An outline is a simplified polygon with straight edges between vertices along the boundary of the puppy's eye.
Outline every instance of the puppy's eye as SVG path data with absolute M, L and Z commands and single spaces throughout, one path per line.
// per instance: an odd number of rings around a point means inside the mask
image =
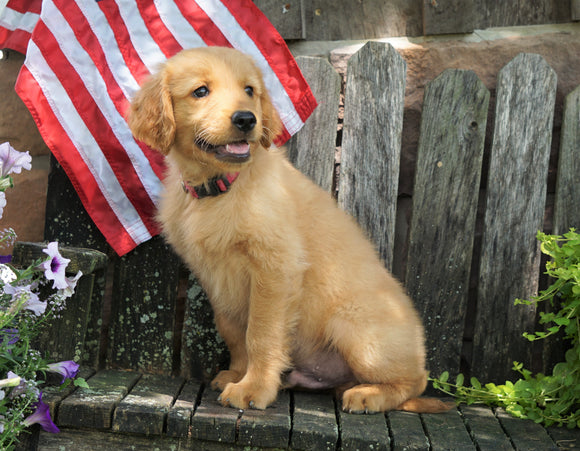
M 192 94 L 193 97 L 198 98 L 206 97 L 210 93 L 209 89 L 205 86 L 201 86 L 193 91 Z
M 245 91 L 249 97 L 253 97 L 254 91 L 253 87 L 249 86 L 246 86 L 245 89 Z

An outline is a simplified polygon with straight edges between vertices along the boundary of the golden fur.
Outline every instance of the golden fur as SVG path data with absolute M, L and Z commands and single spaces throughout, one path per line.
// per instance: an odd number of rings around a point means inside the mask
M 168 170 L 159 215 L 166 238 L 199 279 L 211 301 L 217 327 L 231 353 L 230 369 L 219 373 L 211 386 L 222 391 L 220 398 L 222 404 L 244 409 L 249 407 L 263 409 L 273 402 L 283 384 L 311 387 L 340 385 L 345 411 L 362 412 L 402 409 L 425 412 L 446 410 L 448 406 L 435 399 L 418 398 L 427 385 L 423 328 L 411 301 L 378 259 L 375 251 L 354 220 L 338 208 L 333 198 L 292 167 L 281 150 L 269 148 L 281 125 L 263 83 L 261 74 L 250 58 L 235 50 L 215 47 L 186 50 L 173 57 L 144 85 L 134 98 L 128 122 L 135 136 L 167 156 Z M 182 180 L 196 186 L 219 174 L 240 172 L 228 193 L 197 200 L 182 190 Z M 243 142 L 249 142 L 250 158 L 222 158 L 202 146 Z M 238 111 L 253 113 L 255 124 L 245 131 L 233 124 L 232 117 Z

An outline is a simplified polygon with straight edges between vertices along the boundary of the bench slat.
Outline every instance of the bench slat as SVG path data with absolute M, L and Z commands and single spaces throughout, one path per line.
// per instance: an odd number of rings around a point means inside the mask
M 193 439 L 202 440 L 213 442 L 220 442 L 230 444 L 234 444 L 236 440 L 236 433 L 237 423 L 242 411 L 227 407 L 223 407 L 217 402 L 218 393 L 206 388 L 202 395 L 200 404 L 197 408 L 191 423 L 191 436 Z
M 302 450 L 306 450 L 335 451 L 339 435 L 334 408 L 334 403 L 333 399 L 330 395 L 322 393 L 314 393 L 294 392 L 294 407 L 293 426 L 291 442 L 291 449 Z
M 439 449 L 460 450 L 464 451 L 476 449 L 466 429 L 463 421 L 457 409 L 453 409 L 443 413 L 433 414 L 423 414 L 422 418 L 426 433 L 430 441 L 432 449 Z
M 346 413 L 339 409 L 339 420 L 341 435 L 341 450 L 365 450 L 369 449 L 381 451 L 391 450 L 388 426 L 384 414 L 363 415 Z
M 58 412 L 59 426 L 82 427 L 97 429 L 110 429 L 114 410 L 119 403 L 127 394 L 139 379 L 141 375 L 137 373 L 112 370 L 106 370 L 98 373 L 88 380 L 89 388 L 80 388 L 62 402 Z
M 275 402 L 265 410 L 245 410 L 239 421 L 239 429 L 238 444 L 244 446 L 256 447 L 260 449 L 265 448 L 288 448 L 291 428 L 290 405 L 290 395 L 288 391 L 282 391 Z
M 151 435 L 161 435 L 164 431 L 165 420 L 168 412 L 184 383 L 184 379 L 165 376 L 145 374 L 115 409 L 112 426 L 113 431 L 118 432 L 133 433 Z
M 517 450 L 536 451 L 556 451 L 559 449 L 542 426 L 530 420 L 523 420 L 513 417 L 502 409 L 497 409 L 496 414 L 507 434 Z
M 328 61 L 322 58 L 306 57 L 297 57 L 296 60 L 314 95 L 318 102 L 318 106 L 301 130 L 288 141 L 287 146 L 288 156 L 291 162 L 303 173 L 308 176 L 323 189 L 329 192 L 333 189 L 333 182 L 338 115 L 341 82 L 341 78 Z
M 173 437 L 188 437 L 190 430 L 191 418 L 196 407 L 198 398 L 201 394 L 201 383 L 192 379 L 185 384 L 173 406 L 171 406 L 167 416 L 167 435 Z
M 344 122 L 338 200 L 341 207 L 356 218 L 376 246 L 381 257 L 388 269 L 392 269 L 396 209 L 397 201 L 405 86 L 406 63 L 397 51 L 390 45 L 376 42 L 369 42 L 348 61 L 345 101 Z
M 430 451 L 429 441 L 425 435 L 421 419 L 418 414 L 400 411 L 392 411 L 387 414 L 388 421 L 392 436 L 392 449 L 395 451 L 409 450 L 418 451 Z
M 558 165 L 556 193 L 554 212 L 554 233 L 561 234 L 568 232 L 572 226 L 580 231 L 580 158 L 578 158 L 578 152 L 580 148 L 580 85 L 566 97 L 561 132 L 560 151 Z
M 512 451 L 513 447 L 494 414 L 489 407 L 475 406 L 469 406 L 461 405 L 460 409 L 465 419 L 468 428 L 474 442 L 480 451 Z
M 482 243 L 472 366 L 473 375 L 486 381 L 502 382 L 516 375 L 511 369 L 513 360 L 523 361 L 528 367 L 532 361 L 532 348 L 522 336 L 522 332 L 534 330 L 535 310 L 533 306 L 513 305 L 516 298 L 529 298 L 537 292 L 539 273 L 540 251 L 535 232 L 542 229 L 543 221 L 556 89 L 556 74 L 540 55 L 520 54 L 500 71 L 497 83 L 497 98 L 494 133 L 487 184 L 486 207 Z
M 428 368 L 435 376 L 446 370 L 455 375 L 459 372 L 473 247 L 489 98 L 489 92 L 473 71 L 448 70 L 427 85 L 422 116 L 413 201 L 412 219 L 409 235 L 409 249 L 405 281 L 407 289 L 421 314 L 426 330 L 426 341 L 428 353 Z

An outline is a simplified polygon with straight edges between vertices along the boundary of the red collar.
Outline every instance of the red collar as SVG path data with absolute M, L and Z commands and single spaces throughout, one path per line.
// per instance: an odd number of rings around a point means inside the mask
M 218 176 L 211 179 L 200 185 L 192 186 L 186 181 L 182 181 L 182 186 L 185 192 L 191 194 L 194 198 L 199 199 L 207 197 L 214 197 L 229 191 L 231 184 L 238 178 L 239 173 L 228 173 L 222 176 Z

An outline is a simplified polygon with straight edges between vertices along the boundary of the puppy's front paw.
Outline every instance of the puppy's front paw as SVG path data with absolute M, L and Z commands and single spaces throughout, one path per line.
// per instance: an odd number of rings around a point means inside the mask
M 227 385 L 231 383 L 235 383 L 241 381 L 242 375 L 236 371 L 228 370 L 221 370 L 217 375 L 211 382 L 211 389 L 218 391 L 223 391 Z
M 218 399 L 223 406 L 228 406 L 240 409 L 247 409 L 249 408 L 263 410 L 275 400 L 277 395 L 277 390 L 268 390 L 263 387 L 258 387 L 252 384 L 242 382 L 237 383 L 230 383 L 225 388 Z

